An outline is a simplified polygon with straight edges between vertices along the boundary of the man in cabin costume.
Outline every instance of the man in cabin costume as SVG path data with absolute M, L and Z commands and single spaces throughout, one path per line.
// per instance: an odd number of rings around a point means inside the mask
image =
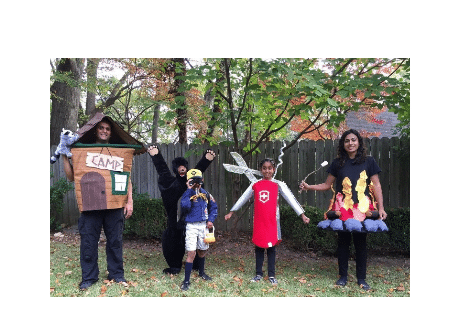
M 122 130 L 120 126 L 107 116 L 97 113 L 88 123 L 78 131 L 79 139 L 71 148 L 72 162 L 67 156 L 63 154 L 63 165 L 67 180 L 75 182 L 76 197 L 81 214 L 78 223 L 79 232 L 81 237 L 80 252 L 80 261 L 82 273 L 82 280 L 79 287 L 82 291 L 86 289 L 99 280 L 98 255 L 98 244 L 102 228 L 106 236 L 106 247 L 108 279 L 120 283 L 126 283 L 123 265 L 123 235 L 124 219 L 131 217 L 133 210 L 132 188 L 130 176 L 133 155 L 145 151 L 143 145 Z

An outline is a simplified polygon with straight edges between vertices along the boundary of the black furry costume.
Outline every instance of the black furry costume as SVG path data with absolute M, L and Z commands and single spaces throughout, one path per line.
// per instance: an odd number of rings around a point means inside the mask
M 187 180 L 185 175 L 181 177 L 178 173 L 178 167 L 182 165 L 186 167 L 186 172 L 189 170 L 187 161 L 182 157 L 176 157 L 172 162 L 172 167 L 175 177 L 170 171 L 162 155 L 160 149 L 157 154 L 151 157 L 159 176 L 158 185 L 163 200 L 163 204 L 167 215 L 167 227 L 163 233 L 162 240 L 163 254 L 169 267 L 162 272 L 176 274 L 180 272 L 182 266 L 182 262 L 185 252 L 185 223 L 177 221 L 178 202 L 182 195 L 187 189 Z M 207 154 L 207 150 L 201 159 L 197 164 L 195 169 L 199 169 L 202 173 L 206 170 L 212 161 L 208 160 L 205 156 Z

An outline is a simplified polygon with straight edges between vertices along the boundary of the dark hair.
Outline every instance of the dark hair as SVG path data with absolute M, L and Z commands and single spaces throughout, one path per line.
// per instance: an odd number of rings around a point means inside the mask
M 337 158 L 339 158 L 339 168 L 341 168 L 349 158 L 349 157 L 344 147 L 345 138 L 350 134 L 353 134 L 357 136 L 359 143 L 359 147 L 357 151 L 355 156 L 354 161 L 355 164 L 359 164 L 364 162 L 366 158 L 366 150 L 364 144 L 363 138 L 361 136 L 357 131 L 353 129 L 349 129 L 343 133 L 339 142 L 338 149 L 338 153 Z
M 105 119 L 103 119 L 96 124 L 93 129 L 94 134 L 97 135 L 97 131 L 100 123 L 105 123 L 110 127 L 111 135 L 114 135 L 113 128 L 113 127 L 112 123 L 108 120 L 104 118 Z
M 272 165 L 274 169 L 276 166 L 275 162 L 274 160 L 269 158 L 266 158 L 262 160 L 259 164 L 259 168 L 260 170 L 265 162 L 270 162 Z
M 177 176 L 178 174 L 178 170 L 179 166 L 183 166 L 186 168 L 186 172 L 189 170 L 188 166 L 188 162 L 185 158 L 181 157 L 176 157 L 176 158 L 172 160 L 172 167 L 173 171 Z

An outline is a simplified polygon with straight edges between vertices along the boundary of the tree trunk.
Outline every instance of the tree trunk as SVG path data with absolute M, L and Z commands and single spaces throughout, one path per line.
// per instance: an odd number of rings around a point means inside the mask
M 86 69 L 87 73 L 87 88 L 86 109 L 85 113 L 87 116 L 91 116 L 95 109 L 96 103 L 96 98 L 97 76 L 97 72 L 98 66 L 100 59 L 94 58 L 87 58 L 87 65 Z
M 157 143 L 158 127 L 159 116 L 160 112 L 160 108 L 161 104 L 157 103 L 154 109 L 153 121 L 152 132 L 152 136 L 151 143 Z
M 216 121 L 218 118 L 216 114 L 220 114 L 223 112 L 222 105 L 222 100 L 220 96 L 212 96 L 211 94 L 211 90 L 213 89 L 209 89 L 204 95 L 204 99 L 209 107 L 212 107 L 212 111 L 213 113 L 211 121 L 215 121 L 214 123 L 210 122 L 207 131 L 207 136 L 209 137 L 213 136 L 218 124 Z M 219 73 L 218 75 L 219 75 L 215 83 L 217 84 L 224 80 L 225 77 L 223 73 Z M 220 66 L 223 66 L 222 62 Z M 221 67 L 222 71 L 223 67 Z
M 183 80 L 175 78 L 178 76 L 186 76 L 185 63 L 185 58 L 172 58 L 172 68 L 174 72 L 174 80 L 169 93 L 173 94 L 175 98 L 178 97 L 176 101 L 177 107 L 176 114 L 177 112 L 177 122 L 179 143 L 183 144 L 187 144 L 187 110 L 185 106 L 185 101 L 182 99 L 185 97 L 185 93 L 179 90 L 180 85 L 185 81 Z
M 51 87 L 50 91 L 52 107 L 51 109 L 50 126 L 50 146 L 59 144 L 59 139 L 62 128 L 68 129 L 72 131 L 77 131 L 78 118 L 78 114 L 80 103 L 80 81 L 84 64 L 84 59 L 65 58 L 67 59 L 61 59 L 57 67 L 56 73 L 64 74 L 69 73 L 68 82 L 56 80 Z

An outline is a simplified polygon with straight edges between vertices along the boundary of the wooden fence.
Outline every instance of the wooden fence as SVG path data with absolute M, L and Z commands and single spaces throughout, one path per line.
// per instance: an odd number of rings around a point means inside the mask
M 330 162 L 335 158 L 339 140 L 326 140 L 324 141 L 301 141 L 287 150 L 282 158 L 283 164 L 278 168 L 276 178 L 285 182 L 302 205 L 316 206 L 324 210 L 328 207 L 332 194 L 331 190 L 323 192 L 308 192 L 298 193 L 298 185 L 305 176 L 319 167 L 324 160 Z M 236 175 L 225 170 L 222 163 L 236 164 L 230 154 L 233 149 L 223 145 L 209 147 L 216 152 L 216 158 L 204 174 L 204 186 L 216 199 L 218 206 L 218 216 L 215 226 L 220 230 L 228 230 L 232 228 L 247 231 L 251 230 L 252 225 L 251 208 L 244 212 L 245 207 L 234 216 L 229 222 L 225 222 L 224 216 L 230 209 L 240 194 L 248 187 L 249 183 L 245 176 Z M 379 176 L 382 187 L 385 208 L 394 207 L 410 207 L 410 188 L 409 155 L 401 156 L 397 148 L 406 145 L 397 138 L 365 139 L 365 145 L 369 155 L 373 156 L 382 170 Z M 157 184 L 158 176 L 150 157 L 147 153 L 134 157 L 131 181 L 137 193 L 148 193 L 151 198 L 159 198 L 160 194 Z M 200 154 L 193 154 L 187 158 L 190 168 L 194 168 L 207 146 L 185 145 L 177 144 L 175 145 L 160 145 L 160 149 L 169 167 L 176 156 L 183 156 L 189 150 L 200 150 Z M 277 159 L 283 144 L 279 142 L 265 142 L 260 147 L 261 152 L 246 159 L 249 166 L 257 170 L 257 162 L 266 157 L 274 158 L 279 163 Z M 75 225 L 80 217 L 73 189 L 66 195 L 64 209 L 60 223 Z M 53 176 L 50 181 L 51 185 L 61 177 L 65 177 L 61 159 L 51 166 Z M 328 166 L 308 177 L 307 183 L 312 184 L 325 182 Z M 55 150 L 53 146 L 51 153 Z

